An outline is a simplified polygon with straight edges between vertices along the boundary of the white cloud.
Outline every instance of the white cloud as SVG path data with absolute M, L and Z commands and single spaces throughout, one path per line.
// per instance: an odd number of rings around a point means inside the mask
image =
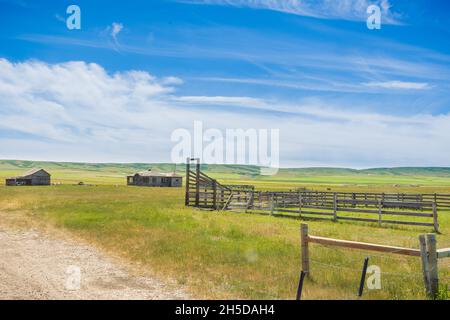
M 271 10 L 297 15 L 325 19 L 338 19 L 358 21 L 364 21 L 368 18 L 366 11 L 369 6 L 375 4 L 381 7 L 383 18 L 382 23 L 393 24 L 399 24 L 399 14 L 392 12 L 389 0 L 377 0 L 373 1 L 369 0 L 282 0 L 179 0 L 179 2 L 196 4 L 219 5 Z
M 117 39 L 117 35 L 121 32 L 123 28 L 123 24 L 114 22 L 112 23 L 111 32 L 111 36 L 115 39 Z
M 389 89 L 398 89 L 417 90 L 422 90 L 429 89 L 431 88 L 429 84 L 428 83 L 420 82 L 414 82 L 394 81 L 387 81 L 383 82 L 372 82 L 364 83 L 362 84 L 368 87 L 378 88 Z
M 121 23 L 113 22 L 111 26 L 106 29 L 109 31 L 114 43 L 114 49 L 117 50 L 118 50 L 119 44 L 117 37 L 119 33 L 123 30 L 123 24 Z
M 194 120 L 203 120 L 205 129 L 216 128 L 222 130 L 230 128 L 280 129 L 281 141 L 281 165 L 333 165 L 358 167 L 381 166 L 448 165 L 450 150 L 447 146 L 450 139 L 450 115 L 429 115 L 393 116 L 374 112 L 348 111 L 338 106 L 326 105 L 318 101 L 305 101 L 297 103 L 286 103 L 251 97 L 201 96 L 177 96 L 176 86 L 167 84 L 167 78 L 157 78 L 144 71 L 133 71 L 108 73 L 100 65 L 81 62 L 50 64 L 37 61 L 14 63 L 0 58 L 0 158 L 71 161 L 138 162 L 153 162 L 170 161 L 170 154 L 173 144 L 170 140 L 171 133 L 178 128 L 192 129 Z M 252 108 L 254 112 L 236 112 L 234 105 Z M 209 104 L 219 105 L 221 108 L 208 108 Z
M 219 96 L 181 96 L 179 97 L 174 97 L 173 100 L 176 101 L 190 103 L 198 104 L 221 105 L 246 106 L 247 107 L 264 107 L 267 105 L 264 100 L 250 97 L 241 97 Z
M 165 85 L 180 85 L 184 83 L 183 80 L 177 77 L 171 76 L 170 76 L 162 79 L 161 83 Z

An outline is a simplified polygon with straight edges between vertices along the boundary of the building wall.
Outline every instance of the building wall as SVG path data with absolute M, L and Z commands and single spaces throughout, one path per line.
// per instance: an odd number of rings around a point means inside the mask
M 174 177 L 172 178 L 171 179 L 171 186 L 174 187 L 182 187 L 182 178 L 180 177 Z
M 5 185 L 8 186 L 15 186 L 16 184 L 16 179 L 6 179 L 5 181 Z
M 51 184 L 51 180 L 50 175 L 44 172 L 37 172 L 31 176 L 32 184 L 33 185 L 49 185 Z
M 130 185 L 142 186 L 157 187 L 181 187 L 182 185 L 182 178 L 180 177 L 164 177 L 154 176 L 156 177 L 148 176 L 142 176 L 136 175 L 132 177 L 134 181 L 130 181 L 131 177 L 127 177 L 127 184 Z

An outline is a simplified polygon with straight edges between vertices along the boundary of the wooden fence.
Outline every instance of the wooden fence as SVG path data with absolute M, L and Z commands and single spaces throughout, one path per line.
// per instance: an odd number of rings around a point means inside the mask
M 231 189 L 221 184 L 216 180 L 209 177 L 200 170 L 200 159 L 188 158 L 186 163 L 185 204 L 187 206 L 192 206 L 202 208 L 215 210 L 223 208 L 230 197 L 231 193 Z M 191 169 L 192 161 L 195 161 L 194 170 Z
M 438 259 L 441 259 L 450 257 L 450 248 L 441 249 L 437 249 L 435 234 L 419 235 L 419 249 L 408 248 L 352 241 L 336 239 L 310 235 L 308 231 L 308 225 L 303 223 L 300 228 L 301 238 L 301 249 L 302 271 L 308 274 L 311 272 L 309 254 L 310 249 L 309 244 L 313 243 L 330 246 L 335 246 L 348 248 L 404 255 L 421 257 L 423 277 L 426 291 L 432 298 L 436 298 L 439 288 Z
M 258 211 L 277 216 L 288 216 L 321 220 L 375 222 L 380 226 L 384 224 L 396 224 L 431 227 L 437 232 L 439 231 L 437 203 L 425 201 L 395 201 L 390 198 L 378 199 L 371 198 L 365 199 L 351 198 L 341 193 L 319 193 L 307 191 L 289 192 L 264 192 L 237 190 L 231 189 L 230 200 L 225 204 L 223 209 L 234 210 L 242 210 L 246 212 Z
M 450 195 L 430 194 L 405 194 L 371 193 L 325 192 L 302 190 L 277 192 L 257 191 L 250 185 L 224 185 L 213 179 L 201 171 L 199 159 L 188 158 L 186 166 L 186 186 L 185 205 L 214 210 L 239 210 L 247 212 L 259 212 L 279 216 L 288 216 L 292 217 L 338 221 L 351 221 L 372 222 L 381 226 L 385 224 L 395 224 L 431 227 L 437 232 L 439 231 L 438 216 L 438 209 L 450 208 Z M 196 162 L 192 171 L 192 160 Z
M 402 193 L 385 193 L 363 192 L 335 192 L 341 198 L 349 200 L 368 200 L 379 201 L 404 202 L 434 202 L 439 209 L 450 209 L 450 194 L 430 193 L 424 194 Z M 327 198 L 333 197 L 334 192 L 309 191 L 318 197 L 321 196 Z

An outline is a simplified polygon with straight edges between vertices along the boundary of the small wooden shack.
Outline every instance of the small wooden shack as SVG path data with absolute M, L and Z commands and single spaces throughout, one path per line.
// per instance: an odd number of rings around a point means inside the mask
M 141 172 L 131 175 L 127 176 L 127 185 L 141 186 L 158 187 L 182 187 L 182 176 L 178 175 L 175 173 L 165 173 L 154 171 L 150 169 L 147 171 Z
M 42 186 L 51 184 L 51 176 L 48 172 L 43 169 L 33 169 L 20 176 L 7 178 L 5 182 L 6 186 Z

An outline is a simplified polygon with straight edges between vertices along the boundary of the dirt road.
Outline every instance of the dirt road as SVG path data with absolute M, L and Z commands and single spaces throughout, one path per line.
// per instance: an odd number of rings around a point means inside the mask
M 185 292 L 172 284 L 165 283 L 155 278 L 132 276 L 122 264 L 103 254 L 94 248 L 80 244 L 73 240 L 63 239 L 52 239 L 35 231 L 10 231 L 0 229 L 0 299 L 179 299 L 188 298 Z

